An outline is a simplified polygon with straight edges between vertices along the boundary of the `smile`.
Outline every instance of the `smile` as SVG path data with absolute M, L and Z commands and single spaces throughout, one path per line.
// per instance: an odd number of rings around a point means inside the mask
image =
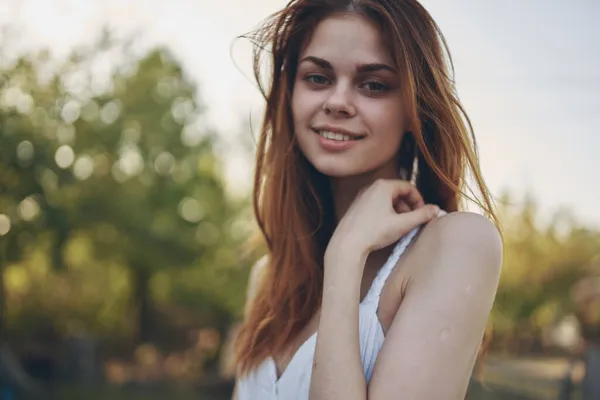
M 324 130 L 314 130 L 315 134 L 316 133 L 323 138 L 327 139 L 327 140 L 343 142 L 344 141 L 353 141 L 360 140 L 364 138 L 364 136 L 352 136 L 345 134 Z
M 319 142 L 322 149 L 329 152 L 340 152 L 351 148 L 360 143 L 364 136 L 353 136 L 346 134 L 322 130 L 313 130 L 317 136 Z

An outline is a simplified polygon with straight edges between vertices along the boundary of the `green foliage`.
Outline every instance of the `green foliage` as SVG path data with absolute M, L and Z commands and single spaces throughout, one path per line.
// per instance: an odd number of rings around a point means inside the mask
M 0 65 L 0 215 L 0 238 L 4 249 L 0 265 L 0 275 L 6 278 L 7 294 L 0 299 L 8 302 L 13 329 L 23 330 L 47 323 L 61 333 L 69 333 L 74 325 L 98 334 L 128 331 L 139 340 L 146 340 L 157 327 L 157 318 L 162 311 L 175 320 L 176 309 L 195 307 L 188 325 L 226 324 L 241 307 L 245 274 L 236 250 L 245 237 L 231 232 L 245 205 L 232 202 L 226 195 L 221 177 L 221 165 L 213 150 L 218 136 L 204 125 L 203 108 L 197 98 L 198 88 L 166 49 L 154 49 L 139 58 L 131 57 L 130 45 L 104 36 L 96 45 L 76 50 L 65 61 L 53 60 L 44 52 L 19 56 Z M 122 302 L 129 297 L 129 308 Z
M 500 336 L 509 334 L 526 335 L 531 334 L 538 335 L 544 328 L 577 311 L 572 296 L 572 290 L 577 281 L 585 277 L 600 272 L 593 269 L 594 263 L 600 251 L 600 233 L 580 224 L 565 210 L 556 213 L 552 219 L 544 225 L 540 222 L 536 202 L 529 197 L 519 205 L 507 196 L 502 200 L 501 219 L 505 227 L 504 260 L 500 285 L 492 317 L 495 332 Z

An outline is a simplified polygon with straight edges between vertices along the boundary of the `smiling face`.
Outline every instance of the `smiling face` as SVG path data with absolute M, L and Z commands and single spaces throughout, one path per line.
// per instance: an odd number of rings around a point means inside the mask
M 376 26 L 365 18 L 355 14 L 339 14 L 327 18 L 318 24 L 308 44 L 300 54 L 291 105 L 294 122 L 294 130 L 300 150 L 316 169 L 327 176 L 339 178 L 368 174 L 378 177 L 397 178 L 397 153 L 405 131 L 406 121 L 404 117 L 400 80 L 391 57 Z

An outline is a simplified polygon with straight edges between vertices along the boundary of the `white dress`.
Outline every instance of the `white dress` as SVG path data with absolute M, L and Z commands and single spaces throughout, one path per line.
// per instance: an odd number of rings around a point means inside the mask
M 273 359 L 269 357 L 244 377 L 240 378 L 237 384 L 237 400 L 308 400 L 311 375 L 317 336 L 317 332 L 310 337 L 299 347 L 278 380 L 276 366 Z M 418 226 L 398 241 L 387 260 L 377 273 L 367 294 L 359 305 L 359 331 L 361 360 L 367 382 L 367 384 L 370 380 L 377 357 L 384 341 L 384 332 L 377 315 L 380 296 L 385 283 L 394 267 L 420 228 Z

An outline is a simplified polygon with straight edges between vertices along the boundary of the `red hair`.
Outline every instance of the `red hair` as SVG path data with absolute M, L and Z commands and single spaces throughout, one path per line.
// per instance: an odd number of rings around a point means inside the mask
M 472 126 L 455 92 L 452 63 L 444 38 L 429 13 L 415 0 L 291 0 L 284 9 L 268 18 L 262 27 L 247 37 L 254 42 L 254 74 L 267 103 L 257 148 L 253 198 L 255 216 L 268 250 L 266 269 L 236 341 L 235 351 L 236 363 L 241 374 L 247 373 L 270 355 L 278 354 L 301 332 L 320 306 L 323 283 L 323 255 L 335 226 L 333 207 L 328 178 L 316 170 L 301 153 L 295 140 L 290 102 L 300 53 L 318 23 L 334 13 L 356 12 L 377 24 L 401 75 L 405 108 L 410 128 L 401 145 L 398 157 L 404 179 L 413 178 L 426 203 L 433 203 L 450 212 L 458 210 L 464 198 L 476 203 L 487 217 L 497 224 L 491 197 L 480 172 Z M 261 64 L 265 53 L 269 53 L 271 63 L 268 89 L 261 84 Z M 467 185 L 466 178 L 469 174 L 474 182 L 475 191 Z

